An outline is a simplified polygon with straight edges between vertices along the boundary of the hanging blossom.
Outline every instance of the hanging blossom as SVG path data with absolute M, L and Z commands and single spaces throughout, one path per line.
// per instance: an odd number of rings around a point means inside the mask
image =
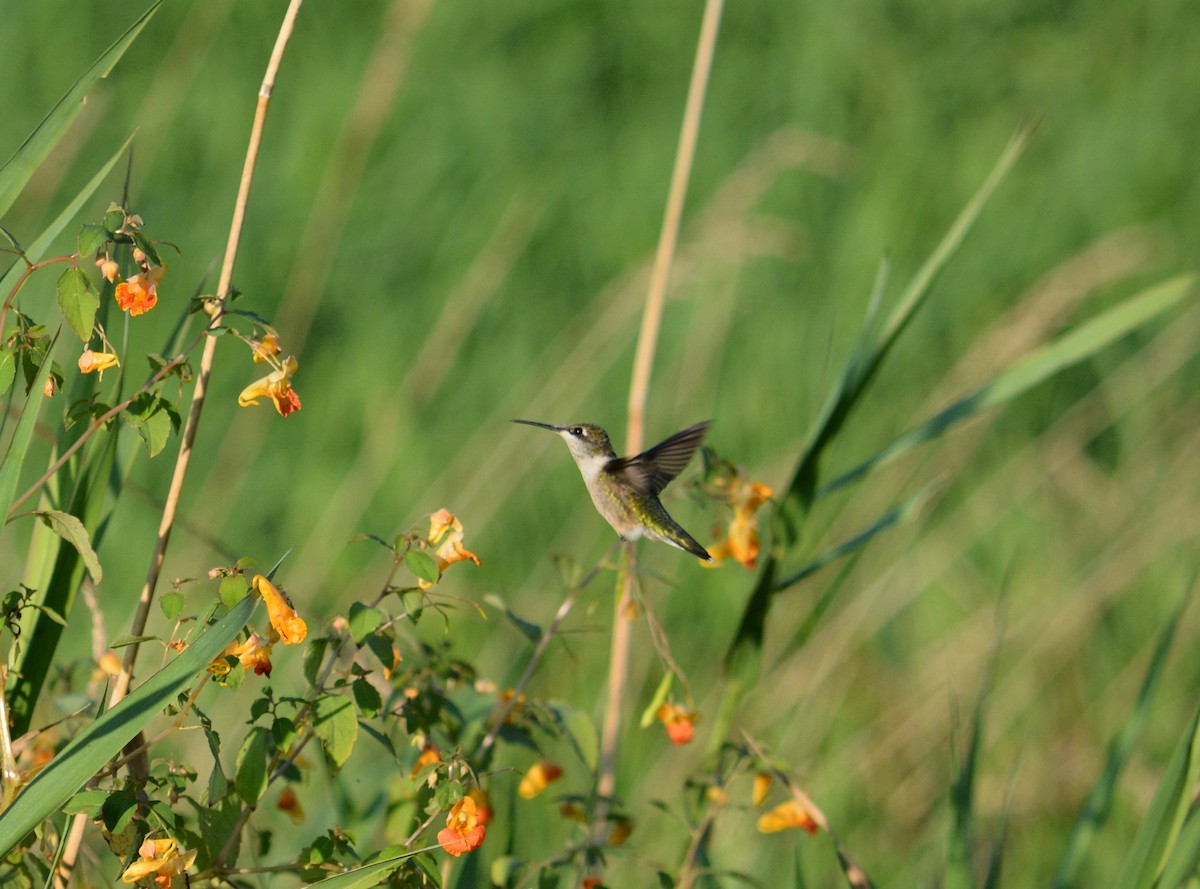
M 133 316 L 138 316 L 154 308 L 158 300 L 157 290 L 167 266 L 156 266 L 154 267 L 145 267 L 143 271 L 118 284 L 115 293 L 115 299 L 119 308 Z M 106 266 L 101 268 L 106 275 L 110 269 Z
M 474 553 L 466 549 L 462 542 L 464 535 L 463 524 L 452 513 L 444 508 L 430 515 L 430 529 L 427 541 L 428 545 L 433 548 L 433 555 L 437 562 L 439 576 L 447 567 L 458 562 L 468 560 L 479 566 L 481 561 Z M 431 588 L 433 584 L 423 579 L 418 579 L 419 586 L 423 589 Z
M 714 567 L 726 559 L 732 559 L 751 569 L 755 568 L 760 549 L 756 512 L 769 500 L 773 493 L 772 489 L 761 483 L 750 480 L 740 469 L 735 476 L 714 483 L 724 489 L 723 494 L 733 511 L 733 516 L 724 535 L 708 548 L 713 561 L 704 565 Z
M 257 575 L 253 578 L 252 586 L 260 595 L 266 605 L 269 619 L 274 630 L 285 644 L 296 644 L 303 641 L 307 634 L 307 625 L 275 585 L 263 575 Z
M 452 808 L 447 818 L 447 826 L 437 834 L 437 841 L 444 850 L 456 857 L 480 847 L 486 835 L 486 826 L 479 813 L 475 800 L 469 795 L 461 798 Z
M 692 709 L 671 703 L 663 703 L 658 710 L 656 716 L 664 725 L 669 739 L 678 746 L 690 743 L 694 736 L 695 724 L 698 718 L 698 713 Z
M 757 822 L 757 829 L 763 833 L 773 833 L 791 829 L 802 829 L 811 835 L 815 835 L 818 829 L 818 823 L 808 809 L 797 800 L 793 798 L 779 804 L 761 815 Z
M 552 783 L 560 778 L 563 773 L 562 767 L 553 762 L 544 760 L 533 764 L 523 777 L 518 788 L 518 794 L 522 799 L 529 800 L 538 796 Z
M 156 885 L 165 889 L 171 889 L 175 877 L 183 874 L 192 864 L 196 856 L 196 850 L 189 851 L 178 847 L 174 839 L 146 839 L 139 848 L 139 859 L 132 863 L 121 876 L 122 882 L 130 884 L 152 875 Z
M 251 669 L 255 674 L 270 677 L 272 669 L 270 657 L 272 644 L 270 640 L 262 637 L 257 633 L 252 633 L 249 638 L 239 643 L 236 639 L 230 643 L 218 658 L 214 659 L 207 670 L 215 676 L 223 676 L 231 672 L 227 657 L 235 657 L 245 669 Z
M 97 372 L 101 380 L 104 371 L 120 365 L 118 356 L 114 353 L 96 352 L 89 348 L 84 350 L 78 361 L 78 367 L 83 374 Z
M 280 416 L 286 417 L 292 413 L 301 409 L 301 400 L 289 382 L 298 369 L 298 361 L 293 357 L 287 357 L 278 368 L 245 388 L 238 396 L 238 404 L 244 407 L 258 404 L 258 400 L 263 397 L 270 398 Z

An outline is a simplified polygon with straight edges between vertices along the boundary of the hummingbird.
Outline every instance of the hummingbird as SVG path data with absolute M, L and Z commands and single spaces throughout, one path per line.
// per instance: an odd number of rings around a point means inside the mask
M 686 428 L 636 456 L 618 457 L 613 450 L 608 434 L 598 425 L 587 423 L 555 425 L 520 419 L 512 421 L 556 432 L 567 444 L 596 508 L 622 539 L 632 541 L 643 536 L 672 545 L 706 561 L 713 561 L 709 552 L 672 519 L 659 500 L 659 494 L 684 468 L 701 442 L 709 424 L 705 421 Z

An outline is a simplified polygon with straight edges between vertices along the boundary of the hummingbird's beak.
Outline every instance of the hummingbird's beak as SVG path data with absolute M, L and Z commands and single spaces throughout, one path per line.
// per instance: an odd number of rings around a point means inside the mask
M 528 425 L 545 429 L 552 431 L 559 432 L 561 427 L 543 423 L 521 419 L 515 419 L 511 421 L 520 424 Z

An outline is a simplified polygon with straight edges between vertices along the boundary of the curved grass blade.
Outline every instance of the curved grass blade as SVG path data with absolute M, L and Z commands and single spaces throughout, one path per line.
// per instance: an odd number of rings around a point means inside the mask
M 1120 728 L 1108 745 L 1108 753 L 1103 771 L 1089 793 L 1069 839 L 1067 847 L 1049 889 L 1067 889 L 1078 884 L 1079 870 L 1089 851 L 1100 826 L 1107 820 L 1116 791 L 1118 779 L 1135 746 L 1147 722 L 1151 699 L 1163 676 L 1166 660 L 1178 626 L 1188 601 L 1186 597 L 1160 634 L 1133 707 Z
M 388 878 L 405 860 L 423 850 L 417 850 L 379 860 L 340 874 L 309 884 L 320 889 L 368 889 Z
M 83 99 L 96 80 L 106 77 L 161 4 L 159 0 L 137 19 L 84 73 L 63 96 L 10 158 L 0 169 L 0 216 L 6 213 L 40 164 L 62 137 L 82 107 Z
M 100 716 L 70 742 L 33 780 L 0 817 L 0 857 L 7 855 L 30 831 L 55 812 L 114 756 L 215 658 L 247 623 L 258 600 L 247 596 L 224 617 L 204 632 L 173 660 L 117 705 Z
M 1193 291 L 1197 279 L 1192 275 L 1181 275 L 1143 291 L 1031 354 L 972 393 L 958 400 L 920 425 L 904 433 L 863 463 L 829 482 L 818 491 L 818 497 L 830 493 L 861 479 L 878 467 L 937 437 L 954 425 L 1009 402 L 1068 367 L 1094 355 L 1115 341 L 1171 308 Z

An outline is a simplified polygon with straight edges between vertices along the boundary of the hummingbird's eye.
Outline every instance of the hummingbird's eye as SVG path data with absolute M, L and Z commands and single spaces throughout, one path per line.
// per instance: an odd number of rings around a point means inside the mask
M 577 426 L 570 430 L 571 434 L 575 436 L 584 436 L 585 432 L 583 428 Z

